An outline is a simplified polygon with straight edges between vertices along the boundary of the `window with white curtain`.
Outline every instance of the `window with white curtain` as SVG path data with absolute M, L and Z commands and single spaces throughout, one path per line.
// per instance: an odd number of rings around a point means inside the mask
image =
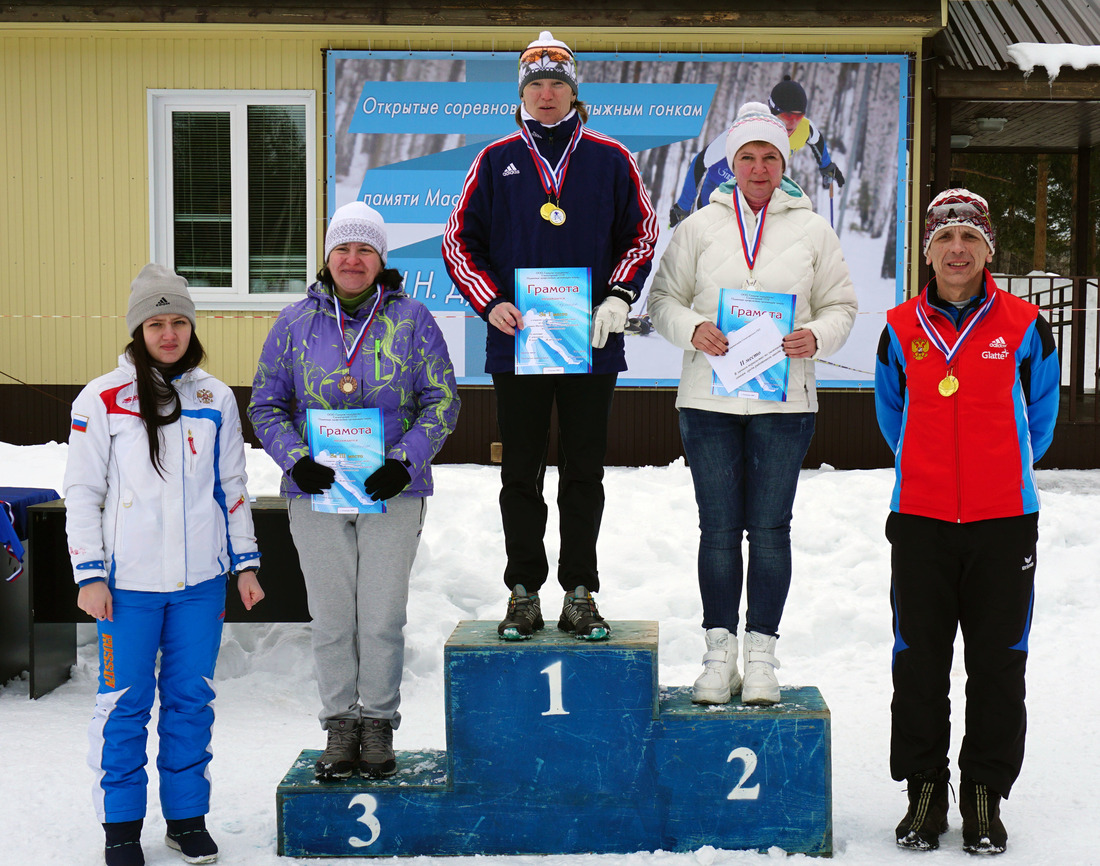
M 243 91 L 149 90 L 152 258 L 187 278 L 196 304 L 208 309 L 276 309 L 302 295 L 316 272 L 315 198 L 313 180 L 316 176 L 314 91 Z

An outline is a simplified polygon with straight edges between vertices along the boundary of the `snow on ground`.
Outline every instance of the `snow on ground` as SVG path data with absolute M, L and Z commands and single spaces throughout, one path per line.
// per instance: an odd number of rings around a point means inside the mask
M 893 475 L 888 470 L 836 471 L 826 467 L 802 472 L 793 529 L 795 575 L 778 646 L 783 685 L 818 685 L 832 713 L 834 860 L 846 866 L 877 866 L 884 863 L 974 863 L 962 850 L 956 810 L 940 852 L 920 856 L 896 849 L 891 832 L 905 810 L 904 786 L 888 778 L 890 674 L 889 548 L 882 533 Z M 1036 603 L 1029 664 L 1029 736 L 1024 771 L 1002 813 L 1010 835 L 1009 850 L 997 864 L 1100 864 L 1090 818 L 1100 766 L 1100 704 L 1094 665 L 1100 643 L 1094 624 L 1100 599 L 1100 471 L 1039 471 L 1042 496 Z M 210 826 L 222 850 L 220 863 L 259 866 L 287 863 L 275 855 L 275 787 L 301 749 L 323 747 L 306 625 L 227 625 L 219 665 Z M 445 748 L 442 665 L 443 645 L 457 620 L 499 620 L 507 597 L 500 577 L 504 559 L 497 501 L 498 471 L 490 466 L 437 466 L 436 485 L 411 586 L 402 713 L 396 748 Z M 7 809 L 0 865 L 102 864 L 102 835 L 90 803 L 91 772 L 85 763 L 87 725 L 95 698 L 94 628 L 81 626 L 82 645 L 71 681 L 38 701 L 29 700 L 26 679 L 0 686 L 0 738 L 8 752 L 0 770 L 0 799 Z M 698 526 L 689 472 L 681 462 L 664 467 L 608 469 L 607 506 L 601 536 L 601 610 L 611 619 L 648 619 L 660 622 L 660 683 L 688 685 L 697 674 L 704 648 L 694 568 Z M 416 858 L 418 866 L 512 866 L 712 866 L 787 861 L 783 853 L 730 852 L 705 848 L 689 853 L 477 858 Z M 17 447 L 0 443 L 0 485 L 61 488 L 66 445 Z M 154 777 L 143 840 L 148 864 L 179 864 L 178 855 L 164 847 Z M 266 454 L 248 455 L 252 495 L 276 495 L 279 475 Z M 961 736 L 964 676 L 958 651 L 952 693 L 956 710 L 952 762 Z M 557 473 L 549 471 L 546 490 L 553 499 Z M 544 592 L 546 608 L 555 605 L 556 587 Z

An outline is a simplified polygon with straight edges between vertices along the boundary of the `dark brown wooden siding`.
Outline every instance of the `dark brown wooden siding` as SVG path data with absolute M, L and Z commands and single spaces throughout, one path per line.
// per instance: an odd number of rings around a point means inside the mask
M 819 393 L 820 406 L 814 438 L 803 466 L 815 469 L 824 463 L 839 469 L 862 469 L 892 466 L 892 457 L 878 430 L 871 391 Z M 666 465 L 682 456 L 673 390 L 621 389 L 616 393 L 610 425 L 607 464 L 631 466 Z M 79 386 L 0 385 L 0 441 L 21 445 L 68 441 L 69 405 L 79 391 Z M 463 404 L 457 428 L 438 456 L 436 463 L 491 463 L 491 444 L 498 440 L 493 390 L 488 387 L 460 387 Z M 1088 469 L 1100 467 L 1100 424 L 1060 421 L 1050 450 L 1040 463 L 1040 468 Z M 244 421 L 246 441 L 259 446 L 244 413 L 249 396 L 248 387 L 234 388 Z M 556 437 L 552 435 L 548 460 L 553 466 L 557 460 Z
M 644 27 L 835 28 L 856 27 L 936 29 L 939 25 L 941 12 L 938 0 L 847 0 L 843 3 L 823 3 L 819 0 L 788 0 L 781 4 L 762 4 L 754 0 L 727 0 L 720 4 L 707 0 L 602 0 L 598 3 L 569 0 L 553 5 L 522 0 L 341 0 L 276 0 L 259 5 L 251 0 L 225 0 L 221 2 L 115 3 L 99 0 L 0 3 L 0 21 L 43 23 L 61 22 L 214 24 L 218 23 L 362 25 L 399 27 L 404 26 L 486 27 L 527 26 L 547 28 L 568 25 L 581 26 Z

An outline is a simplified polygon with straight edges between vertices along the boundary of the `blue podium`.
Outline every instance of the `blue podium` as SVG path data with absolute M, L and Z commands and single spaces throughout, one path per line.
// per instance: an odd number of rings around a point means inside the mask
M 657 683 L 658 633 L 655 622 L 612 622 L 613 636 L 609 642 L 583 642 L 549 627 L 526 642 L 500 642 L 494 622 L 460 622 L 444 647 L 447 751 L 397 752 L 398 773 L 386 780 L 351 779 L 341 783 L 317 783 L 312 774 L 318 751 L 304 750 L 277 788 L 278 854 L 290 856 L 371 856 L 623 853 L 654 850 L 689 851 L 707 845 L 729 849 L 765 849 L 775 845 L 791 853 L 832 854 L 830 713 L 816 688 L 783 689 L 781 703 L 769 708 L 744 707 L 737 700 L 719 708 L 691 704 L 689 687 L 663 688 Z

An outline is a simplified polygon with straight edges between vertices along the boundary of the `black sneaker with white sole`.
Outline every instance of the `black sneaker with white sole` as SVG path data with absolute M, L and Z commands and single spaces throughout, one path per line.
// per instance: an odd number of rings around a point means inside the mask
M 144 866 L 145 860 L 140 841 L 143 824 L 143 818 L 131 821 L 102 823 L 105 833 L 105 844 L 104 859 L 106 866 Z
M 177 820 L 170 819 L 166 821 L 167 826 L 165 842 L 168 847 L 178 851 L 185 862 L 193 864 L 200 864 L 216 862 L 218 855 L 218 848 L 206 829 L 204 815 L 192 818 Z
M 538 593 L 530 593 L 521 585 L 515 585 L 509 599 L 506 617 L 498 624 L 498 636 L 504 640 L 514 641 L 530 639 L 533 633 L 544 628 L 544 621 L 541 612 L 541 606 Z
M 566 594 L 564 599 L 562 613 L 557 627 L 564 632 L 571 633 L 578 639 L 591 640 L 607 640 L 611 634 L 611 628 L 600 615 L 594 599 L 584 586 L 579 586 Z

